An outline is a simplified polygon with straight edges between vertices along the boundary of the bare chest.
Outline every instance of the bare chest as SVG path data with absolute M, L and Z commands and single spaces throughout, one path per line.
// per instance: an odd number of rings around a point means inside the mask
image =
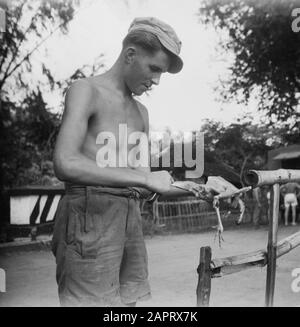
M 137 104 L 131 102 L 129 103 L 125 103 L 121 101 L 108 99 L 105 102 L 95 108 L 95 111 L 89 122 L 89 130 L 91 134 L 95 137 L 100 133 L 112 133 L 116 139 L 120 139 L 125 131 L 129 134 L 136 132 L 144 132 L 145 128 L 145 122 Z
M 88 129 L 86 139 L 83 146 L 83 152 L 92 158 L 96 158 L 97 162 L 104 162 L 104 167 L 108 162 L 108 165 L 115 166 L 115 161 L 117 167 L 121 161 L 123 167 L 128 165 L 132 166 L 136 156 L 129 156 L 130 151 L 134 154 L 135 148 L 140 152 L 147 152 L 147 141 L 145 138 L 145 130 L 146 122 L 136 102 L 123 102 L 118 99 L 112 99 L 108 98 L 106 101 L 102 101 L 93 109 L 94 113 L 90 118 L 88 124 Z M 143 139 L 143 145 L 136 146 L 141 143 Z

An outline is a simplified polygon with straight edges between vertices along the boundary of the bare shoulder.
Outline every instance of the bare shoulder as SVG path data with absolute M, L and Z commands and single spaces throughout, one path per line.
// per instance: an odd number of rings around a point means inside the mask
M 92 81 L 88 78 L 84 78 L 76 81 L 71 84 L 66 93 L 65 102 L 65 110 L 74 112 L 75 111 L 83 112 L 88 115 L 92 114 L 95 108 L 96 98 L 98 101 L 99 95 L 96 91 L 96 89 Z
M 67 90 L 66 95 L 66 101 L 71 100 L 75 100 L 77 101 L 80 97 L 81 101 L 88 102 L 91 100 L 93 93 L 93 89 L 90 83 L 85 79 L 79 79 L 81 80 L 77 80 L 71 84 Z
M 92 91 L 92 85 L 90 81 L 86 78 L 82 79 L 80 79 L 73 82 L 69 87 L 66 94 L 67 96 L 71 94 L 72 95 L 76 94 L 78 92 L 87 92 L 87 93 Z

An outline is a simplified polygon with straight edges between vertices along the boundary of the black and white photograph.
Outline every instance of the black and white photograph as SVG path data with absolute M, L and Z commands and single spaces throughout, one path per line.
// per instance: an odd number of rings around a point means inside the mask
M 107 308 L 97 322 L 128 324 L 185 322 L 188 326 L 200 322 L 200 308 L 300 307 L 300 0 L 0 0 L 0 307 L 86 307 Z M 134 308 L 147 308 L 147 315 L 141 316 Z M 121 309 L 129 314 L 117 313 Z

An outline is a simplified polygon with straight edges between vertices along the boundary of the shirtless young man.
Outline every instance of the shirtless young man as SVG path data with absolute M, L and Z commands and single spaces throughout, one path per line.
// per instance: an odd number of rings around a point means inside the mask
M 139 198 L 156 192 L 160 194 L 182 194 L 187 192 L 172 187 L 172 176 L 166 171 L 151 172 L 149 167 L 133 167 L 128 162 L 127 166 L 100 167 L 97 153 L 101 147 L 96 140 L 100 132 L 116 137 L 116 158 L 121 160 L 120 155 L 124 151 L 123 135 L 119 135 L 121 124 L 127 126 L 127 134 L 138 131 L 148 134 L 149 126 L 147 109 L 140 103 L 134 99 L 132 95 L 140 95 L 153 85 L 158 85 L 161 75 L 166 72 L 175 73 L 179 72 L 183 65 L 179 55 L 181 44 L 174 30 L 168 25 L 154 18 L 138 18 L 133 21 L 123 43 L 123 47 L 119 57 L 111 69 L 101 75 L 77 81 L 69 89 L 66 95 L 64 115 L 55 150 L 54 161 L 55 171 L 58 178 L 66 182 L 66 194 L 60 202 L 58 207 L 53 238 L 53 252 L 56 257 L 58 290 L 61 304 L 67 306 L 108 306 L 131 305 L 140 299 L 146 299 L 151 295 L 148 282 L 147 255 L 143 238 L 139 205 Z M 189 182 L 189 189 L 196 195 L 205 188 L 200 185 Z M 128 144 L 128 153 L 133 145 Z

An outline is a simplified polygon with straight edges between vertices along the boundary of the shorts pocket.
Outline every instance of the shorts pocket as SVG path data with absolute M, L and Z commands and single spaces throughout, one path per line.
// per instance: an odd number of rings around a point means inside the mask
M 71 208 L 70 212 L 74 212 L 75 222 L 70 221 L 70 238 L 72 238 L 72 230 L 75 231 L 75 237 L 76 249 L 80 251 L 81 257 L 84 259 L 95 259 L 99 251 L 100 243 L 103 230 L 103 224 L 99 210 L 99 198 L 94 196 L 91 191 L 89 187 L 86 187 L 84 195 L 77 198 L 72 202 Z
M 69 203 L 67 224 L 66 233 L 66 243 L 76 252 L 83 258 L 96 258 L 95 243 L 95 232 L 93 226 L 92 217 L 89 215 L 88 210 L 89 205 L 88 194 L 84 195 L 74 196 L 70 199 Z

